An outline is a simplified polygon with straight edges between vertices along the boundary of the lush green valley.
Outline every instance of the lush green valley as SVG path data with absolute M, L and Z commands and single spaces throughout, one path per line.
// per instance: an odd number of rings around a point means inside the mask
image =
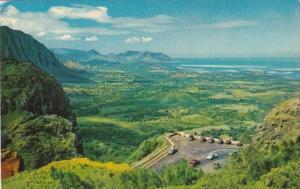
M 141 63 L 137 62 L 114 64 L 107 65 L 100 62 L 94 64 L 94 69 L 85 68 L 94 74 L 91 78 L 95 83 L 91 84 L 63 84 L 65 92 L 70 99 L 71 106 L 76 115 L 81 134 L 83 138 L 85 155 L 96 160 L 113 160 L 119 162 L 131 162 L 129 157 L 133 149 L 137 148 L 143 141 L 167 132 L 187 130 L 191 132 L 202 133 L 207 136 L 213 136 L 217 138 L 222 135 L 227 135 L 236 140 L 240 140 L 247 143 L 251 141 L 251 137 L 267 112 L 279 102 L 297 96 L 300 87 L 299 83 L 298 72 L 293 75 L 285 75 L 269 74 L 264 71 L 255 72 L 247 69 L 240 69 L 236 72 L 232 72 L 218 68 L 200 73 L 194 70 L 182 70 L 181 65 L 187 62 L 212 65 L 223 63 L 225 65 L 243 63 L 253 67 L 270 64 L 268 60 L 260 59 L 247 60 L 243 59 L 232 59 L 224 60 L 204 59 L 202 60 L 183 60 L 179 62 L 160 63 Z M 296 60 L 274 59 L 274 63 L 293 64 L 297 65 Z

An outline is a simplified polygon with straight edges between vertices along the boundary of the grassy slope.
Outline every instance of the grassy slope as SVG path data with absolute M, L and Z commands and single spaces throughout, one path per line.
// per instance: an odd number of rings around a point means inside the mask
M 104 183 L 106 186 L 111 186 L 114 179 L 111 179 L 110 172 L 117 175 L 125 171 L 130 171 L 131 169 L 128 164 L 116 164 L 111 162 L 105 163 L 101 163 L 90 160 L 86 158 L 73 158 L 75 159 L 53 162 L 39 169 L 32 171 L 25 171 L 13 177 L 3 180 L 3 185 L 2 185 L 4 189 L 27 189 L 36 189 L 41 188 L 46 189 L 61 188 L 61 182 L 57 179 L 53 178 L 53 168 L 64 173 L 70 173 L 75 174 L 78 178 L 83 180 L 88 178 L 92 183 L 96 183 L 97 187 Z M 108 182 L 103 183 L 104 181 Z

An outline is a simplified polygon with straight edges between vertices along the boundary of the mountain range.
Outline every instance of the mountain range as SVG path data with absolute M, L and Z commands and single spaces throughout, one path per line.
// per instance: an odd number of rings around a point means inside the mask
M 128 51 L 124 53 L 103 55 L 95 50 L 91 50 L 87 51 L 62 48 L 57 48 L 49 50 L 46 46 L 35 39 L 32 36 L 21 31 L 12 29 L 6 26 L 0 26 L 0 59 L 13 59 L 21 61 L 27 61 L 31 62 L 47 73 L 53 76 L 58 80 L 63 83 L 86 82 L 91 82 L 88 78 L 88 74 L 80 68 L 84 67 L 84 64 L 98 64 L 127 63 L 161 63 L 171 61 L 170 57 L 162 53 L 145 51 L 146 52 L 134 51 Z
M 111 54 L 105 55 L 101 54 L 95 50 L 91 50 L 87 51 L 71 49 L 59 48 L 57 49 L 51 49 L 52 51 L 60 61 L 64 62 L 71 61 L 79 62 L 85 64 L 90 64 L 92 61 L 94 64 L 96 60 L 98 64 L 99 63 L 117 63 L 115 62 L 124 63 L 160 63 L 170 61 L 171 59 L 170 57 L 162 53 L 145 51 L 146 52 L 136 51 L 128 51 L 124 53 L 115 54 Z

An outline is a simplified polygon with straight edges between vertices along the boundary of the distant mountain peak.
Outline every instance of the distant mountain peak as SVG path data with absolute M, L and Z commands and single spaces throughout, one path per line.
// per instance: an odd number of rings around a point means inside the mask
M 116 55 L 117 56 L 125 58 L 129 61 L 133 61 L 150 62 L 168 61 L 169 61 L 172 59 L 168 56 L 164 54 L 159 52 L 155 52 L 145 51 L 144 52 L 140 51 L 126 51 L 125 53 L 121 53 Z
M 91 55 L 101 55 L 99 52 L 93 49 L 92 49 L 87 52 L 87 53 Z

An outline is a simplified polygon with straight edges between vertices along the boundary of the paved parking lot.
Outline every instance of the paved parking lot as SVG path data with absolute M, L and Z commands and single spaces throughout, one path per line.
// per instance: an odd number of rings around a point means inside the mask
M 172 155 L 168 155 L 153 165 L 152 168 L 158 170 L 162 168 L 164 166 L 171 163 L 175 163 L 180 160 L 182 159 L 186 159 L 188 161 L 192 159 L 195 159 L 200 160 L 200 164 L 195 168 L 202 168 L 204 171 L 209 172 L 214 171 L 213 164 L 216 163 L 220 163 L 221 166 L 225 164 L 226 164 L 226 157 L 230 152 L 234 152 L 239 150 L 240 147 L 235 145 L 219 144 L 215 143 L 201 142 L 199 140 L 189 141 L 185 137 L 177 135 L 176 135 L 171 138 L 172 142 L 173 141 L 178 152 Z M 206 160 L 206 156 L 212 152 L 214 152 L 218 154 L 218 158 L 217 158 L 213 160 Z

